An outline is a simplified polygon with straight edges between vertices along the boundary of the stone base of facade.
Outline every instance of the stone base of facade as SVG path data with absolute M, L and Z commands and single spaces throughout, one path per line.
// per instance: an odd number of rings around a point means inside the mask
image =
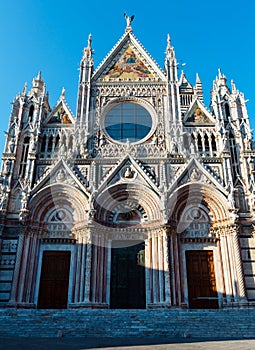
M 246 300 L 242 300 L 238 302 L 223 303 L 222 308 L 226 309 L 241 308 L 247 308 L 251 307 L 250 303 Z M 255 302 L 254 305 L 253 307 L 255 307 Z
M 79 308 L 96 309 L 109 309 L 109 305 L 105 303 L 87 303 L 83 302 L 85 303 L 71 303 L 67 306 L 70 308 Z
M 4 305 L 0 305 L 3 307 L 7 308 L 11 308 L 28 309 L 35 309 L 37 308 L 36 304 L 32 303 L 13 302 L 9 302 Z
M 168 303 L 149 303 L 151 304 L 147 304 L 147 308 L 150 309 L 166 308 L 171 308 L 171 305 Z

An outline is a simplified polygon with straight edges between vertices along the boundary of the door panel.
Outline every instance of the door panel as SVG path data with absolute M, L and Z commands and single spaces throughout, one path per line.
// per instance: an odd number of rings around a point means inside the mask
M 187 283 L 188 281 L 189 308 L 207 309 L 206 308 L 212 309 L 218 308 L 218 298 L 214 268 L 213 251 L 203 250 L 194 250 L 192 251 L 186 251 Z
M 112 241 L 111 260 L 111 291 L 110 304 L 111 308 L 124 309 L 128 309 L 145 308 L 145 267 L 139 264 L 138 254 L 144 250 L 144 242 L 138 241 Z
M 50 308 L 50 309 L 54 308 L 58 309 L 67 307 L 68 293 L 69 275 L 70 265 L 70 261 L 71 251 L 45 251 L 43 254 L 42 266 L 39 293 L 38 308 Z

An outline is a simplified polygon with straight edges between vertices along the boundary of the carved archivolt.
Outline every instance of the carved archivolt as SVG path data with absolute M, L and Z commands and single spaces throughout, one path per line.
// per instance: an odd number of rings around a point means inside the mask
M 190 206 L 197 208 L 202 207 L 207 208 L 211 223 L 216 224 L 220 223 L 226 225 L 231 224 L 234 222 L 228 201 L 221 193 L 210 186 L 206 184 L 191 183 L 182 186 L 178 188 L 169 196 L 168 201 L 168 210 L 169 220 L 176 223 L 176 224 L 180 222 L 183 214 Z
M 29 204 L 29 208 L 30 212 L 29 221 L 44 224 L 54 221 L 54 214 L 55 216 L 55 222 L 60 221 L 64 219 L 68 222 L 73 221 L 71 222 L 77 223 L 82 222 L 86 220 L 86 214 L 88 211 L 88 198 L 79 190 L 69 185 L 63 184 L 51 184 L 35 194 L 32 198 Z
M 117 223 L 118 221 L 127 221 L 127 216 L 130 215 L 130 219 L 139 224 L 149 224 L 162 221 L 161 220 L 160 201 L 158 196 L 153 191 L 146 187 L 141 185 L 137 186 L 134 182 L 129 183 L 125 183 L 115 186 L 115 185 L 107 188 L 95 198 L 94 202 L 95 216 L 96 221 L 107 225 Z

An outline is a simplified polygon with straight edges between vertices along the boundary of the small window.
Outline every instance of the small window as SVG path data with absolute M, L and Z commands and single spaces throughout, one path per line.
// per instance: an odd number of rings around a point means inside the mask
M 230 108 L 228 103 L 225 103 L 225 112 L 226 118 L 230 117 L 231 116 L 230 112 Z
M 34 105 L 31 105 L 29 111 L 29 119 L 32 120 L 33 119 L 34 109 Z

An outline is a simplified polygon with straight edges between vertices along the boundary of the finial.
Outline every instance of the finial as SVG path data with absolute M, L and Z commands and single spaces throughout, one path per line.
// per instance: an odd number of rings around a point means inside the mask
M 236 92 L 236 87 L 234 81 L 235 80 L 231 80 L 231 82 L 232 92 Z
M 88 48 L 91 48 L 92 38 L 92 34 L 90 33 L 88 37 Z
M 84 48 L 83 53 L 83 59 L 86 59 L 87 60 L 92 58 L 92 55 L 94 51 L 92 49 L 92 45 L 91 47 L 92 41 L 92 36 L 93 35 L 89 34 L 87 42 L 87 47 Z
M 22 93 L 22 96 L 25 96 L 26 95 L 27 87 L 28 86 L 27 81 L 24 85 Z
M 167 48 L 170 48 L 171 46 L 171 39 L 170 34 L 167 34 Z
M 37 80 L 41 80 L 41 71 L 39 71 L 37 76 Z
M 199 76 L 197 72 L 196 74 L 196 84 L 199 84 L 197 83 L 201 84 L 201 81 Z
M 65 88 L 63 86 L 61 96 L 64 97 L 66 92 Z
M 133 14 L 131 17 L 129 16 L 125 13 L 124 12 L 124 17 L 126 21 L 127 24 L 126 28 L 126 32 L 132 32 L 131 22 L 133 21 L 135 16 Z
M 170 34 L 167 34 L 167 44 L 166 53 L 166 57 L 169 59 L 175 58 L 174 48 L 175 47 L 171 46 L 171 39 Z

